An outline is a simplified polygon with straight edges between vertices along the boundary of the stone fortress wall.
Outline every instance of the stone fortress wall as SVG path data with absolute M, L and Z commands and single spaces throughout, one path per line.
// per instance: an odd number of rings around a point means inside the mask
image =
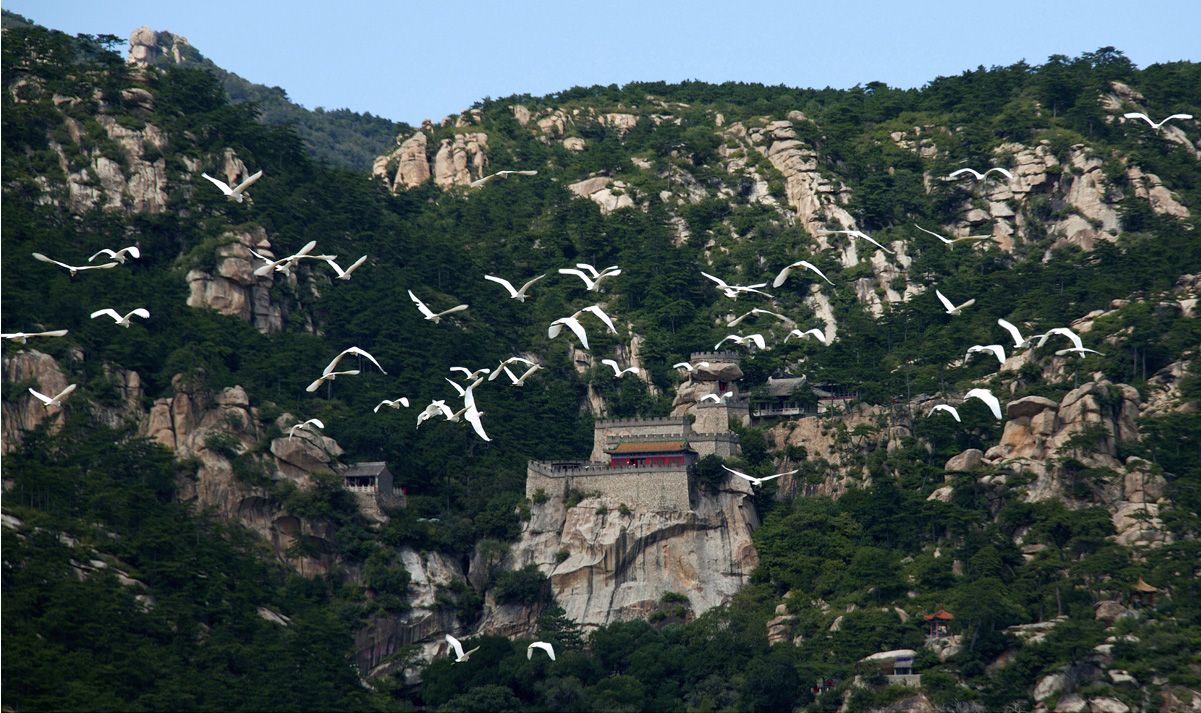
M 687 469 L 680 467 L 647 467 L 609 468 L 608 463 L 592 463 L 569 467 L 538 461 L 530 461 L 527 469 L 526 498 L 534 499 L 543 496 L 564 499 L 570 490 L 592 493 L 596 492 L 636 509 L 652 511 L 687 511 L 691 509 Z

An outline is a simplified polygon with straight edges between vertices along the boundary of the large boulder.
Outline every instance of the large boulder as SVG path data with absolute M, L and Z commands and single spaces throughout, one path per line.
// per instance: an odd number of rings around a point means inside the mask
M 1039 396 L 1028 396 L 1009 402 L 1006 406 L 1006 415 L 1008 419 L 1031 418 L 1047 410 L 1057 411 L 1060 405 L 1054 400 Z
M 946 462 L 944 470 L 950 472 L 971 472 L 980 466 L 983 462 L 984 454 L 979 449 L 971 448 L 953 457 Z

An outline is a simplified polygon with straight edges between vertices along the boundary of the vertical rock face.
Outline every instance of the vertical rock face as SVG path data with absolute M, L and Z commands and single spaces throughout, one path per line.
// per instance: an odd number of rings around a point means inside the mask
M 252 323 L 262 333 L 276 333 L 282 329 L 283 318 L 281 306 L 272 303 L 270 291 L 274 280 L 273 275 L 255 276 L 252 250 L 270 256 L 270 243 L 263 228 L 257 228 L 227 233 L 223 238 L 230 241 L 218 248 L 216 269 L 211 272 L 199 269 L 189 271 L 186 277 L 189 287 L 188 306 L 210 308 L 222 314 L 235 316 Z
M 748 130 L 748 137 L 758 151 L 765 156 L 784 177 L 787 200 L 801 223 L 811 234 L 817 235 L 829 221 L 846 228 L 854 227 L 854 219 L 843 207 L 849 198 L 849 192 L 834 183 L 819 172 L 816 152 L 799 140 L 791 121 L 783 120 L 770 122 L 764 129 L 755 128 Z
M 306 577 L 326 574 L 335 562 L 332 529 L 327 523 L 306 520 L 288 513 L 266 486 L 250 483 L 234 466 L 255 468 L 267 480 L 288 480 L 302 490 L 310 487 L 314 473 L 332 471 L 341 450 L 331 438 L 309 432 L 298 432 L 296 439 L 279 438 L 272 441 L 270 458 L 251 454 L 264 434 L 257 409 L 251 406 L 246 391 L 237 385 L 214 393 L 178 375 L 172 380 L 174 395 L 155 400 L 142 432 L 175 452 L 181 460 L 195 459 L 195 476 L 179 481 L 179 498 L 185 502 L 195 502 L 198 508 L 212 510 L 251 529 L 271 545 L 275 555 Z M 288 551 L 300 541 L 311 554 L 296 556 Z
M 378 157 L 373 164 L 373 175 L 388 182 L 393 192 L 418 186 L 428 181 L 431 175 L 427 153 L 428 140 L 425 133 L 420 131 L 404 140 L 392 153 Z M 396 168 L 394 177 L 389 183 L 388 174 L 390 167 L 395 164 Z
M 750 536 L 758 522 L 754 507 L 748 501 L 750 486 L 730 480 L 715 494 L 697 494 L 692 511 L 661 512 L 626 508 L 613 496 L 587 498 L 569 509 L 561 498 L 553 497 L 532 507 L 532 515 L 510 557 L 514 570 L 533 563 L 549 577 L 555 599 L 571 619 L 589 628 L 647 616 L 654 611 L 665 593 L 674 592 L 688 597 L 693 613 L 698 615 L 729 600 L 748 580 L 759 560 Z M 512 619 L 521 614 L 489 612 L 483 628 L 488 631 L 514 630 Z
M 431 662 L 443 644 L 441 635 L 457 629 L 457 621 L 453 610 L 439 605 L 437 599 L 438 589 L 464 578 L 462 569 L 455 560 L 440 553 L 419 553 L 407 546 L 399 551 L 400 561 L 411 577 L 408 593 L 409 609 L 398 615 L 374 615 L 355 633 L 355 658 L 359 670 L 370 676 L 390 673 L 395 669 L 385 661 L 401 647 L 421 644 L 421 658 Z M 406 671 L 406 680 L 412 684 L 412 672 Z
M 45 420 L 52 419 L 56 429 L 62 424 L 62 407 L 46 407 L 26 390 L 31 387 L 43 394 L 56 395 L 68 386 L 68 381 L 62 369 L 53 357 L 32 349 L 25 349 L 3 359 L 3 374 L 7 399 L 3 401 L 2 442 L 0 449 L 4 453 L 12 452 L 21 444 L 23 432 L 35 429 Z
M 440 187 L 445 189 L 451 186 L 465 186 L 484 175 L 488 163 L 486 154 L 487 146 L 487 134 L 480 132 L 456 134 L 453 140 L 443 139 L 434 160 L 434 182 Z

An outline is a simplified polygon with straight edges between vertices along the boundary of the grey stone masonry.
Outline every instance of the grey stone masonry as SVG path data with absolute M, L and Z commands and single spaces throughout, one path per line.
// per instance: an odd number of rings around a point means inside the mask
M 568 466 L 537 461 L 530 461 L 527 469 L 526 498 L 535 499 L 543 496 L 564 499 L 571 490 L 589 493 L 598 493 L 634 508 L 650 511 L 686 511 L 690 510 L 688 474 L 686 469 L 681 467 L 634 467 L 610 468 L 606 463 L 591 463 Z

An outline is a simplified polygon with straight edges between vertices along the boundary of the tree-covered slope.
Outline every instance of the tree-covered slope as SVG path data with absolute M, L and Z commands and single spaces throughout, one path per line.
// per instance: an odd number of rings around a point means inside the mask
M 1201 457 L 1196 303 L 1201 256 L 1194 225 L 1201 203 L 1196 122 L 1158 132 L 1119 117 L 1124 110 L 1201 113 L 1201 70 L 1190 62 L 1136 69 L 1116 50 L 940 77 L 921 89 L 806 90 L 745 84 L 637 84 L 483 102 L 384 158 L 385 180 L 310 157 L 301 125 L 264 124 L 267 102 L 239 103 L 228 81 L 183 62 L 131 67 L 98 40 L 6 23 L 3 47 L 3 329 L 70 329 L 66 338 L 5 344 L 5 637 L 5 692 L 16 708 L 443 708 L 453 710 L 873 709 L 916 694 L 884 683 L 860 659 L 879 650 L 914 648 L 928 701 L 990 710 L 1035 705 L 1036 683 L 1063 676 L 1043 705 L 1111 698 L 1132 709 L 1168 710 L 1198 689 Z M 743 454 L 729 464 L 759 475 L 799 468 L 756 493 L 758 570 L 730 604 L 697 616 L 671 596 L 652 618 L 581 632 L 553 609 L 545 574 L 502 564 L 535 505 L 524 498 L 526 460 L 578 460 L 591 449 L 594 418 L 667 415 L 681 377 L 669 366 L 733 333 L 763 332 L 771 348 L 743 355 L 741 391 L 761 399 L 767 377 L 796 373 L 855 392 L 858 404 L 843 414 L 738 425 Z M 386 460 L 409 504 L 368 521 L 320 467 L 292 477 L 282 465 L 289 423 L 319 417 L 348 462 Z M 491 443 L 460 422 L 413 425 L 418 408 L 451 396 L 448 366 L 490 367 L 518 353 L 546 367 L 521 388 L 486 382 L 477 391 Z M 506 603 L 529 606 L 536 634 L 560 645 L 559 661 L 526 660 L 524 643 L 482 633 L 471 662 L 418 664 L 415 649 L 451 629 L 468 640 L 484 614 Z M 349 664 L 367 633 L 426 608 L 442 624 L 391 651 L 366 692 Z M 164 414 L 181 443 L 182 422 L 204 420 L 181 406 L 223 399 L 243 388 L 252 423 L 208 419 L 209 440 L 174 455 L 147 440 Z M 264 236 L 278 257 L 313 241 L 342 265 L 369 256 L 349 282 L 312 260 L 289 276 L 245 277 L 241 251 Z M 700 272 L 742 284 L 770 282 L 782 267 L 802 258 L 816 263 L 834 285 L 792 278 L 766 298 L 725 299 Z M 961 395 L 975 387 L 1059 413 L 1037 458 L 1030 415 L 997 418 Z M 1098 356 L 1056 356 L 1060 344 L 1014 351 L 998 317 L 1029 333 L 1072 324 Z M 615 319 L 617 336 L 588 320 L 589 352 L 546 334 L 551 321 L 597 302 Z M 305 392 L 333 355 L 355 344 L 385 366 Z M 30 257 L 35 251 L 77 266 L 99 249 L 133 244 L 143 256 L 110 270 L 69 274 Z M 321 534 L 283 546 L 260 537 L 252 500 Z M 1158 606 L 1106 621 L 1094 606 L 1125 601 L 1139 578 L 1161 589 Z M 783 341 L 789 327 L 758 317 L 730 329 L 725 323 L 755 306 L 772 309 L 833 339 Z M 957 651 L 925 649 L 923 613 L 954 611 Z M 58 418 L 25 395 L 55 375 L 80 386 Z M 263 169 L 245 204 L 227 201 L 200 173 L 231 179 Z M 623 273 L 592 293 L 558 267 L 620 265 Z M 1015 182 L 941 180 L 958 167 L 1009 166 Z M 484 273 L 518 282 L 545 273 L 525 304 L 510 300 Z M 152 317 L 123 330 L 89 313 L 147 307 Z M 600 358 L 636 358 L 649 378 L 613 380 Z M 436 310 L 466 302 L 469 310 L 435 325 L 416 312 L 409 289 Z M 992 240 L 949 248 L 914 225 L 949 234 L 987 233 Z M 964 356 L 969 345 L 1003 343 L 1014 362 Z M 460 569 L 445 584 L 426 582 L 434 555 Z M 539 170 L 469 189 L 464 184 L 501 168 Z M 935 401 L 960 405 L 963 424 L 926 414 Z M 862 228 L 893 253 L 825 230 Z M 1043 639 L 1023 642 L 1023 624 L 1054 622 Z M 948 316 L 933 289 L 974 306 Z M 403 395 L 415 408 L 372 411 L 381 399 Z M 324 567 L 308 579 L 284 572 L 318 560 Z M 838 681 L 817 699 L 808 688 L 818 678 Z M 709 461 L 697 487 L 723 477 Z M 289 617 L 288 626 L 264 618 L 259 606 Z M 241 316 L 228 299 L 259 300 Z

